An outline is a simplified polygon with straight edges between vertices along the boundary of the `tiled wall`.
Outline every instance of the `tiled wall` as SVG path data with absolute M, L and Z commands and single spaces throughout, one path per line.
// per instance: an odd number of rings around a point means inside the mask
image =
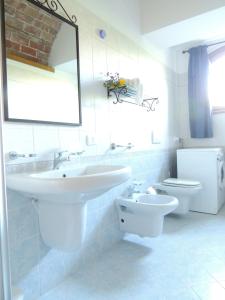
M 34 153 L 39 154 L 35 160 L 37 167 L 48 164 L 52 159 L 52 153 L 57 147 L 73 151 L 84 149 L 86 153 L 79 159 L 75 158 L 72 164 L 109 163 L 129 165 L 133 168 L 133 179 L 140 179 L 144 181 L 143 190 L 150 184 L 167 176 L 174 160 L 174 137 L 176 133 L 176 109 L 173 74 L 155 60 L 139 46 L 115 30 L 108 24 L 102 21 L 85 9 L 71 1 L 68 8 L 77 15 L 80 34 L 82 108 L 83 123 L 82 127 L 73 128 L 57 126 L 30 125 L 11 123 L 4 124 L 4 147 L 7 160 L 7 153 L 13 150 L 22 153 Z M 122 234 L 119 230 L 117 216 L 114 204 L 114 199 L 123 193 L 129 182 L 114 189 L 102 196 L 88 203 L 87 230 L 86 240 L 80 251 L 68 254 L 47 248 L 43 243 L 40 237 L 37 214 L 29 199 L 12 191 L 8 191 L 10 246 L 13 283 L 21 286 L 26 294 L 26 300 L 30 300 L 47 291 L 59 283 L 71 272 L 77 274 L 82 265 L 93 259 L 122 238 Z M 145 91 L 150 96 L 158 96 L 160 101 L 155 112 L 146 112 L 143 108 L 125 104 L 114 105 L 106 96 L 106 92 L 103 86 L 103 78 L 107 71 L 112 72 L 118 72 L 125 77 L 139 77 L 143 82 Z M 109 146 L 111 142 L 126 144 L 130 141 L 135 146 L 131 151 L 109 151 Z M 15 162 L 8 169 L 16 171 L 36 166 L 28 159 L 23 159 Z M 104 40 L 100 40 L 96 32 L 98 28 L 105 28 L 108 37 Z M 86 135 L 95 137 L 96 145 L 86 146 Z M 162 143 L 153 145 L 151 141 L 152 132 Z

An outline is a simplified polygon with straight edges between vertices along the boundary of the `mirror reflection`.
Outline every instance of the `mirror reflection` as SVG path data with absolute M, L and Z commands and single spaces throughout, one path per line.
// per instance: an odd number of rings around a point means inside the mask
M 5 27 L 6 45 L 7 65 L 8 101 L 5 102 L 5 116 L 6 120 L 13 121 L 56 123 L 72 125 L 81 125 L 80 102 L 79 71 L 78 38 L 78 30 L 77 26 L 51 12 L 48 11 L 27 0 L 5 0 Z

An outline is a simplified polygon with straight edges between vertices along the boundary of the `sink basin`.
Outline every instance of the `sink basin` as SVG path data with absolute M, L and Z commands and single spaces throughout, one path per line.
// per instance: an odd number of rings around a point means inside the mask
M 28 173 L 12 174 L 8 175 L 6 180 L 8 188 L 17 191 L 25 193 L 29 196 L 38 213 L 40 230 L 43 239 L 47 245 L 62 251 L 75 251 L 81 246 L 84 240 L 86 228 L 87 208 L 87 200 L 94 199 L 114 187 L 128 180 L 131 175 L 131 167 L 108 165 L 95 165 L 81 168 L 52 170 L 38 173 Z
M 7 175 L 7 185 L 10 189 L 31 194 L 49 194 L 74 193 L 91 193 L 101 191 L 108 190 L 128 180 L 131 174 L 131 168 L 127 167 L 115 165 L 96 165 L 74 169 L 63 169 L 47 171 L 38 173 L 13 174 Z

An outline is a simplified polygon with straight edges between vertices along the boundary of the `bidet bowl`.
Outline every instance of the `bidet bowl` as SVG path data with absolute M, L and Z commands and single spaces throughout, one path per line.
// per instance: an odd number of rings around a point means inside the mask
M 178 199 L 172 196 L 166 195 L 158 195 L 142 194 L 137 199 L 138 202 L 136 203 L 141 203 L 146 204 L 146 205 L 145 209 L 148 213 L 156 215 L 154 214 L 166 215 L 170 213 L 176 209 L 178 207 L 179 203 Z
M 161 234 L 163 229 L 164 216 L 175 210 L 178 207 L 179 201 L 174 197 L 166 195 L 159 195 L 141 194 L 133 199 L 125 198 L 120 198 L 116 200 L 119 215 L 120 223 L 120 228 L 122 231 L 140 235 L 146 237 L 155 237 Z

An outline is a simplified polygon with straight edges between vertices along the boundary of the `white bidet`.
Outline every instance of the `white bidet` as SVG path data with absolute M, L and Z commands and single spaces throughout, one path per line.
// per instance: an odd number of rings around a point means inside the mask
M 121 231 L 127 232 L 139 235 L 143 237 L 156 237 L 162 233 L 163 227 L 164 216 L 170 213 L 176 209 L 178 205 L 178 200 L 174 197 L 166 195 L 159 195 L 141 194 L 131 198 L 120 198 L 116 200 L 117 210 L 118 208 L 120 227 Z

